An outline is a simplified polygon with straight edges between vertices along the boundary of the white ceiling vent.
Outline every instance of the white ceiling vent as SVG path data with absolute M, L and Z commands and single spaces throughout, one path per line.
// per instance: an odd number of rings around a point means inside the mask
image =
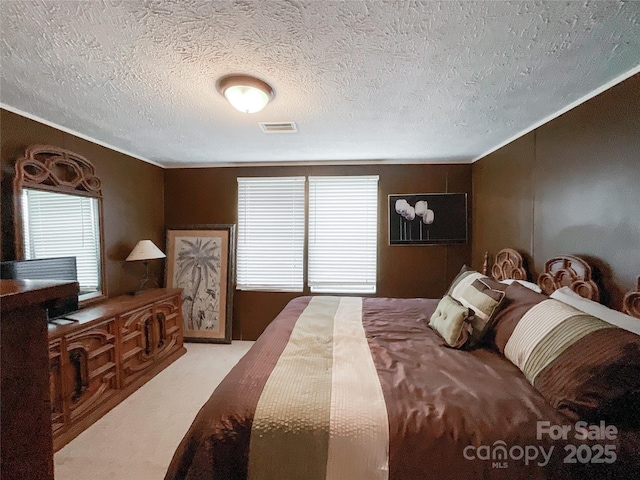
M 258 122 L 263 132 L 268 134 L 275 133 L 297 133 L 297 127 L 295 122 Z

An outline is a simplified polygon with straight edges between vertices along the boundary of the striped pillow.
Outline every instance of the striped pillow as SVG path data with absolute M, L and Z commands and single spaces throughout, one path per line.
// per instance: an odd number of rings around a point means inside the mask
M 500 306 L 505 295 L 502 289 L 507 287 L 497 283 L 486 276 L 472 270 L 470 271 L 462 271 L 454 281 L 449 290 L 449 295 L 474 312 L 474 316 L 471 321 L 471 335 L 469 346 L 475 346 L 480 344 L 488 331 L 488 327 L 493 316 Z
M 495 332 L 495 343 L 498 349 L 523 372 L 526 377 L 550 403 L 569 418 L 596 421 L 617 401 L 640 386 L 640 337 L 587 314 L 564 303 L 533 291 L 517 283 L 513 283 L 505 291 L 509 304 L 496 315 L 492 327 Z
M 435 311 L 430 319 L 429 325 L 440 334 L 447 344 L 453 347 L 458 348 L 462 347 L 468 340 L 469 334 L 467 321 L 473 316 L 469 309 L 463 306 L 449 295 L 445 295 L 440 301 Z

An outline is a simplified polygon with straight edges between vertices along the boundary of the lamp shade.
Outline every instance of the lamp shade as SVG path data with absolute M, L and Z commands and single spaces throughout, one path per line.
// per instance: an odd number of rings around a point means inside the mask
M 126 259 L 126 261 L 132 261 L 147 260 L 164 258 L 167 256 L 150 240 L 140 240 L 136 245 Z

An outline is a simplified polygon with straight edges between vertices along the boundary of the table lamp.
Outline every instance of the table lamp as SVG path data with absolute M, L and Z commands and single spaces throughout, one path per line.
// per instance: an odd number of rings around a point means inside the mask
M 141 240 L 136 245 L 126 259 L 126 261 L 143 261 L 145 268 L 145 273 L 141 279 L 138 291 L 133 293 L 138 293 L 146 287 L 148 283 L 154 284 L 158 286 L 156 279 L 151 279 L 149 275 L 149 260 L 165 258 L 167 256 L 150 240 Z

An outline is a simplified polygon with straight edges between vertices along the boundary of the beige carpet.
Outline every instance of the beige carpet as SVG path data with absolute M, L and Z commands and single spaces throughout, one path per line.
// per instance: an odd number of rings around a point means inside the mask
M 203 344 L 186 343 L 187 353 L 151 380 L 55 454 L 55 480 L 162 480 L 174 451 L 196 415 L 215 387 L 254 343 L 246 341 L 235 341 L 229 345 Z

